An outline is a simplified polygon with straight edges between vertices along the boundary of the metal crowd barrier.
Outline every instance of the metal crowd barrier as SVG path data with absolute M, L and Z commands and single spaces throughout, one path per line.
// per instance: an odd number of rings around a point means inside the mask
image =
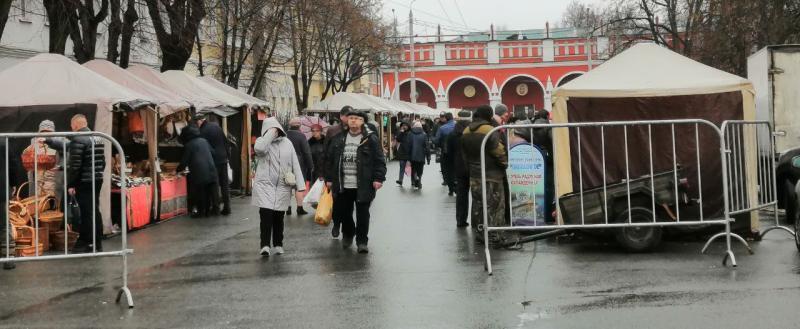
M 731 247 L 732 237 L 741 242 L 753 253 L 746 241 L 740 236 L 731 232 L 732 215 L 750 211 L 755 207 L 762 208 L 774 204 L 774 192 L 767 198 L 759 198 L 760 202 L 745 203 L 733 196 L 747 185 L 737 181 L 734 189 L 729 188 L 730 183 L 745 176 L 731 176 L 736 163 L 731 163 L 732 156 L 743 157 L 742 152 L 731 152 L 729 143 L 724 142 L 725 135 L 722 130 L 707 120 L 691 119 L 677 120 L 627 121 L 550 124 L 534 124 L 506 125 L 495 127 L 483 140 L 481 148 L 481 183 L 482 199 L 487 201 L 486 182 L 486 145 L 491 135 L 505 128 L 507 152 L 510 141 L 511 129 L 529 129 L 532 141 L 534 129 L 553 129 L 553 142 L 567 135 L 556 135 L 556 129 L 566 129 L 571 139 L 569 176 L 573 175 L 572 168 L 577 167 L 577 182 L 572 193 L 573 205 L 580 209 L 562 209 L 558 198 L 567 194 L 557 188 L 554 196 L 558 210 L 558 218 L 555 224 L 541 225 L 534 221 L 533 225 L 514 225 L 513 221 L 504 226 L 493 226 L 489 224 L 487 202 L 482 202 L 483 234 L 485 249 L 485 268 L 491 276 L 492 268 L 490 245 L 490 232 L 549 231 L 559 229 L 587 229 L 724 225 L 724 231 L 708 240 L 703 250 L 716 238 L 725 236 L 726 250 L 723 265 L 729 260 L 736 267 L 735 257 Z M 600 150 L 593 150 L 592 156 L 601 158 L 602 186 L 585 186 L 584 169 L 586 156 L 581 146 L 585 135 L 589 135 L 589 142 L 601 145 Z M 701 145 L 708 150 L 708 143 L 718 144 L 721 167 L 721 176 L 719 180 L 704 179 L 702 169 L 706 160 L 700 152 Z M 657 218 L 657 198 L 663 200 L 665 196 L 656 192 L 656 175 L 660 181 L 668 180 L 675 206 L 675 210 L 666 208 L 667 218 Z M 696 193 L 690 197 L 699 206 L 697 214 L 689 213 L 688 209 L 681 210 L 679 187 L 689 179 L 696 179 L 697 186 Z M 624 150 L 624 172 L 612 172 L 607 167 L 606 144 L 613 143 Z M 712 187 L 716 184 L 722 185 L 722 209 L 711 209 L 705 204 L 711 196 L 703 196 L 703 186 Z M 667 141 L 659 140 L 659 144 L 664 147 L 658 155 L 662 161 L 658 167 L 670 169 L 660 174 L 656 172 L 654 162 L 654 129 L 671 137 Z M 608 187 L 624 187 L 625 193 L 621 193 L 621 203 L 627 209 L 622 212 L 609 208 Z M 652 211 L 652 220 L 634 222 L 631 214 L 634 207 Z M 679 159 L 677 149 L 692 145 L 696 151 L 692 159 Z M 631 162 L 650 169 L 636 176 L 631 173 Z M 679 177 L 679 171 L 692 166 L 697 174 L 685 178 Z M 564 223 L 564 211 L 575 214 L 579 220 L 573 218 L 571 223 Z M 597 209 L 586 209 L 586 203 L 600 204 L 602 214 L 598 214 Z M 650 194 L 648 199 L 645 194 L 646 205 L 642 205 L 642 191 L 649 187 Z M 623 140 L 608 139 L 609 132 L 621 134 Z M 638 185 L 637 200 L 632 200 L 632 184 Z M 588 194 L 602 194 L 602 202 L 597 201 L 597 197 L 587 201 Z M 553 161 L 554 178 L 560 176 L 557 161 Z M 623 218 L 608 218 L 616 212 L 627 216 L 627 221 Z M 553 157 L 564 151 L 554 144 Z M 610 182 L 608 176 L 615 176 L 622 179 Z M 629 137 L 632 130 L 642 138 Z M 630 149 L 629 144 L 639 145 L 639 149 Z M 764 169 L 764 183 L 770 177 Z M 664 158 L 669 158 L 669 166 L 664 166 Z M 730 128 L 733 122 L 722 126 Z M 709 216 L 704 213 L 717 214 Z
M 727 196 L 730 201 L 730 215 L 744 214 L 770 208 L 774 217 L 774 226 L 769 227 L 760 233 L 762 237 L 772 230 L 782 230 L 794 236 L 794 230 L 780 224 L 779 220 L 776 179 L 775 144 L 773 130 L 769 121 L 756 121 L 728 120 L 721 125 L 722 139 L 725 144 L 727 171 L 727 177 L 730 183 Z M 713 240 L 721 236 L 719 235 L 712 237 L 703 249 L 703 252 Z M 757 181 L 756 185 L 745 183 Z
M 122 285 L 115 299 L 118 304 L 124 294 L 129 308 L 134 308 L 132 295 L 128 285 L 128 266 L 127 259 L 128 255 L 133 254 L 133 250 L 127 248 L 127 223 L 126 200 L 127 191 L 125 171 L 121 170 L 120 175 L 122 183 L 120 196 L 121 222 L 121 249 L 114 251 L 97 251 L 97 221 L 102 219 L 96 218 L 97 210 L 96 181 L 92 181 L 92 209 L 88 209 L 92 213 L 92 251 L 87 253 L 69 253 L 69 211 L 65 205 L 68 199 L 67 174 L 67 162 L 68 156 L 66 139 L 79 136 L 92 136 L 91 158 L 95 157 L 95 142 L 100 147 L 105 147 L 104 142 L 96 140 L 99 138 L 111 143 L 120 156 L 120 168 L 126 168 L 124 151 L 119 143 L 112 137 L 104 133 L 91 131 L 83 132 L 24 133 L 0 133 L 0 137 L 5 143 L 5 175 L 7 184 L 4 188 L 6 193 L 5 206 L 6 215 L 5 228 L 5 250 L 0 256 L 0 264 L 39 261 L 70 259 L 102 257 L 122 257 Z M 16 257 L 10 251 L 11 220 L 9 212 L 10 200 L 9 175 L 10 139 L 28 139 L 30 138 L 64 138 L 61 153 L 63 177 L 63 199 L 61 203 L 63 211 L 64 253 L 58 253 L 52 252 L 44 255 L 40 254 L 39 245 L 40 238 L 39 233 L 40 222 L 39 217 L 39 200 L 40 194 L 38 184 L 39 147 L 34 146 L 33 180 L 28 189 L 32 194 L 36 206 L 32 217 L 33 233 L 32 245 L 35 250 L 34 256 Z M 96 177 L 95 166 L 92 166 L 92 177 Z M 37 145 L 37 142 L 32 140 L 30 145 Z M 82 214 L 87 209 L 81 209 Z M 112 164 L 106 163 L 107 168 Z

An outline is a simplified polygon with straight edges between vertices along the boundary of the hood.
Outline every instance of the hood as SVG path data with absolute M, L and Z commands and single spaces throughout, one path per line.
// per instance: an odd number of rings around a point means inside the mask
M 411 129 L 411 132 L 415 134 L 423 134 L 424 132 L 423 128 L 419 127 L 416 127 Z
M 286 135 L 286 132 L 278 121 L 273 117 L 269 117 L 263 121 L 262 126 L 261 132 L 261 136 L 265 135 L 269 128 L 276 128 L 284 135 Z
M 193 125 L 189 125 L 182 129 L 179 137 L 179 141 L 183 144 L 185 144 L 192 140 L 201 136 L 201 134 L 199 128 Z
M 485 125 L 490 125 L 490 123 L 482 119 L 477 119 L 470 123 L 468 127 L 470 130 L 471 131 L 476 131 L 480 126 Z

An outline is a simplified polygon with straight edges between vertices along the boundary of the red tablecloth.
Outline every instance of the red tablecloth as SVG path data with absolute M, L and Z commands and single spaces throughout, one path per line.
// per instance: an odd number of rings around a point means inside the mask
M 151 185 L 147 184 L 128 188 L 127 193 L 128 195 L 126 201 L 128 228 L 133 229 L 142 227 L 150 223 L 152 199 Z M 112 203 L 117 204 L 117 210 L 111 215 L 119 220 L 119 198 L 120 188 L 114 188 L 111 192 L 115 194 L 112 198 Z
M 159 218 L 163 220 L 182 215 L 187 213 L 187 197 L 186 176 L 180 176 L 167 179 L 161 179 L 160 184 L 161 197 L 160 200 L 161 208 Z

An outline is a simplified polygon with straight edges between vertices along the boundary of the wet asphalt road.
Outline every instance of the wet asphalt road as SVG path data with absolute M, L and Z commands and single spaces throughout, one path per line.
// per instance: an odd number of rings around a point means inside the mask
M 137 306 L 133 310 L 113 304 L 121 279 L 120 258 L 25 263 L 12 271 L 0 271 L 0 328 L 34 327 L 221 328 L 800 328 L 800 258 L 787 234 L 775 231 L 753 246 L 757 254 L 749 256 L 737 245 L 738 269 L 721 267 L 722 244 L 715 245 L 707 256 L 699 254 L 703 240 L 671 241 L 652 254 L 627 254 L 611 243 L 595 239 L 553 239 L 528 245 L 521 251 L 494 251 L 495 275 L 487 276 L 483 269 L 483 248 L 473 242 L 470 231 L 454 227 L 454 198 L 447 196 L 435 166 L 428 166 L 422 192 L 394 186 L 397 164 L 391 162 L 389 180 L 374 202 L 369 255 L 356 254 L 354 248 L 343 250 L 339 241 L 330 238 L 329 228 L 317 226 L 311 216 L 286 218 L 286 254 L 265 259 L 258 255 L 257 209 L 249 206 L 246 199 L 238 199 L 234 214 L 229 217 L 173 220 L 130 234 L 130 245 L 137 253 L 130 258 L 130 285 Z M 119 243 L 116 237 L 105 244 L 108 251 Z

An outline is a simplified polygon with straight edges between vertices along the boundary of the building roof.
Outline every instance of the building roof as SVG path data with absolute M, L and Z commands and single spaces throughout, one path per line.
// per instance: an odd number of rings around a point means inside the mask
M 546 29 L 526 29 L 522 30 L 495 31 L 495 40 L 501 41 L 508 40 L 539 40 L 548 38 Z M 549 37 L 551 39 L 579 37 L 579 33 L 578 29 L 570 27 L 566 28 L 550 28 Z M 476 42 L 486 42 L 490 41 L 490 35 L 486 32 L 475 32 L 457 38 L 451 41 Z

